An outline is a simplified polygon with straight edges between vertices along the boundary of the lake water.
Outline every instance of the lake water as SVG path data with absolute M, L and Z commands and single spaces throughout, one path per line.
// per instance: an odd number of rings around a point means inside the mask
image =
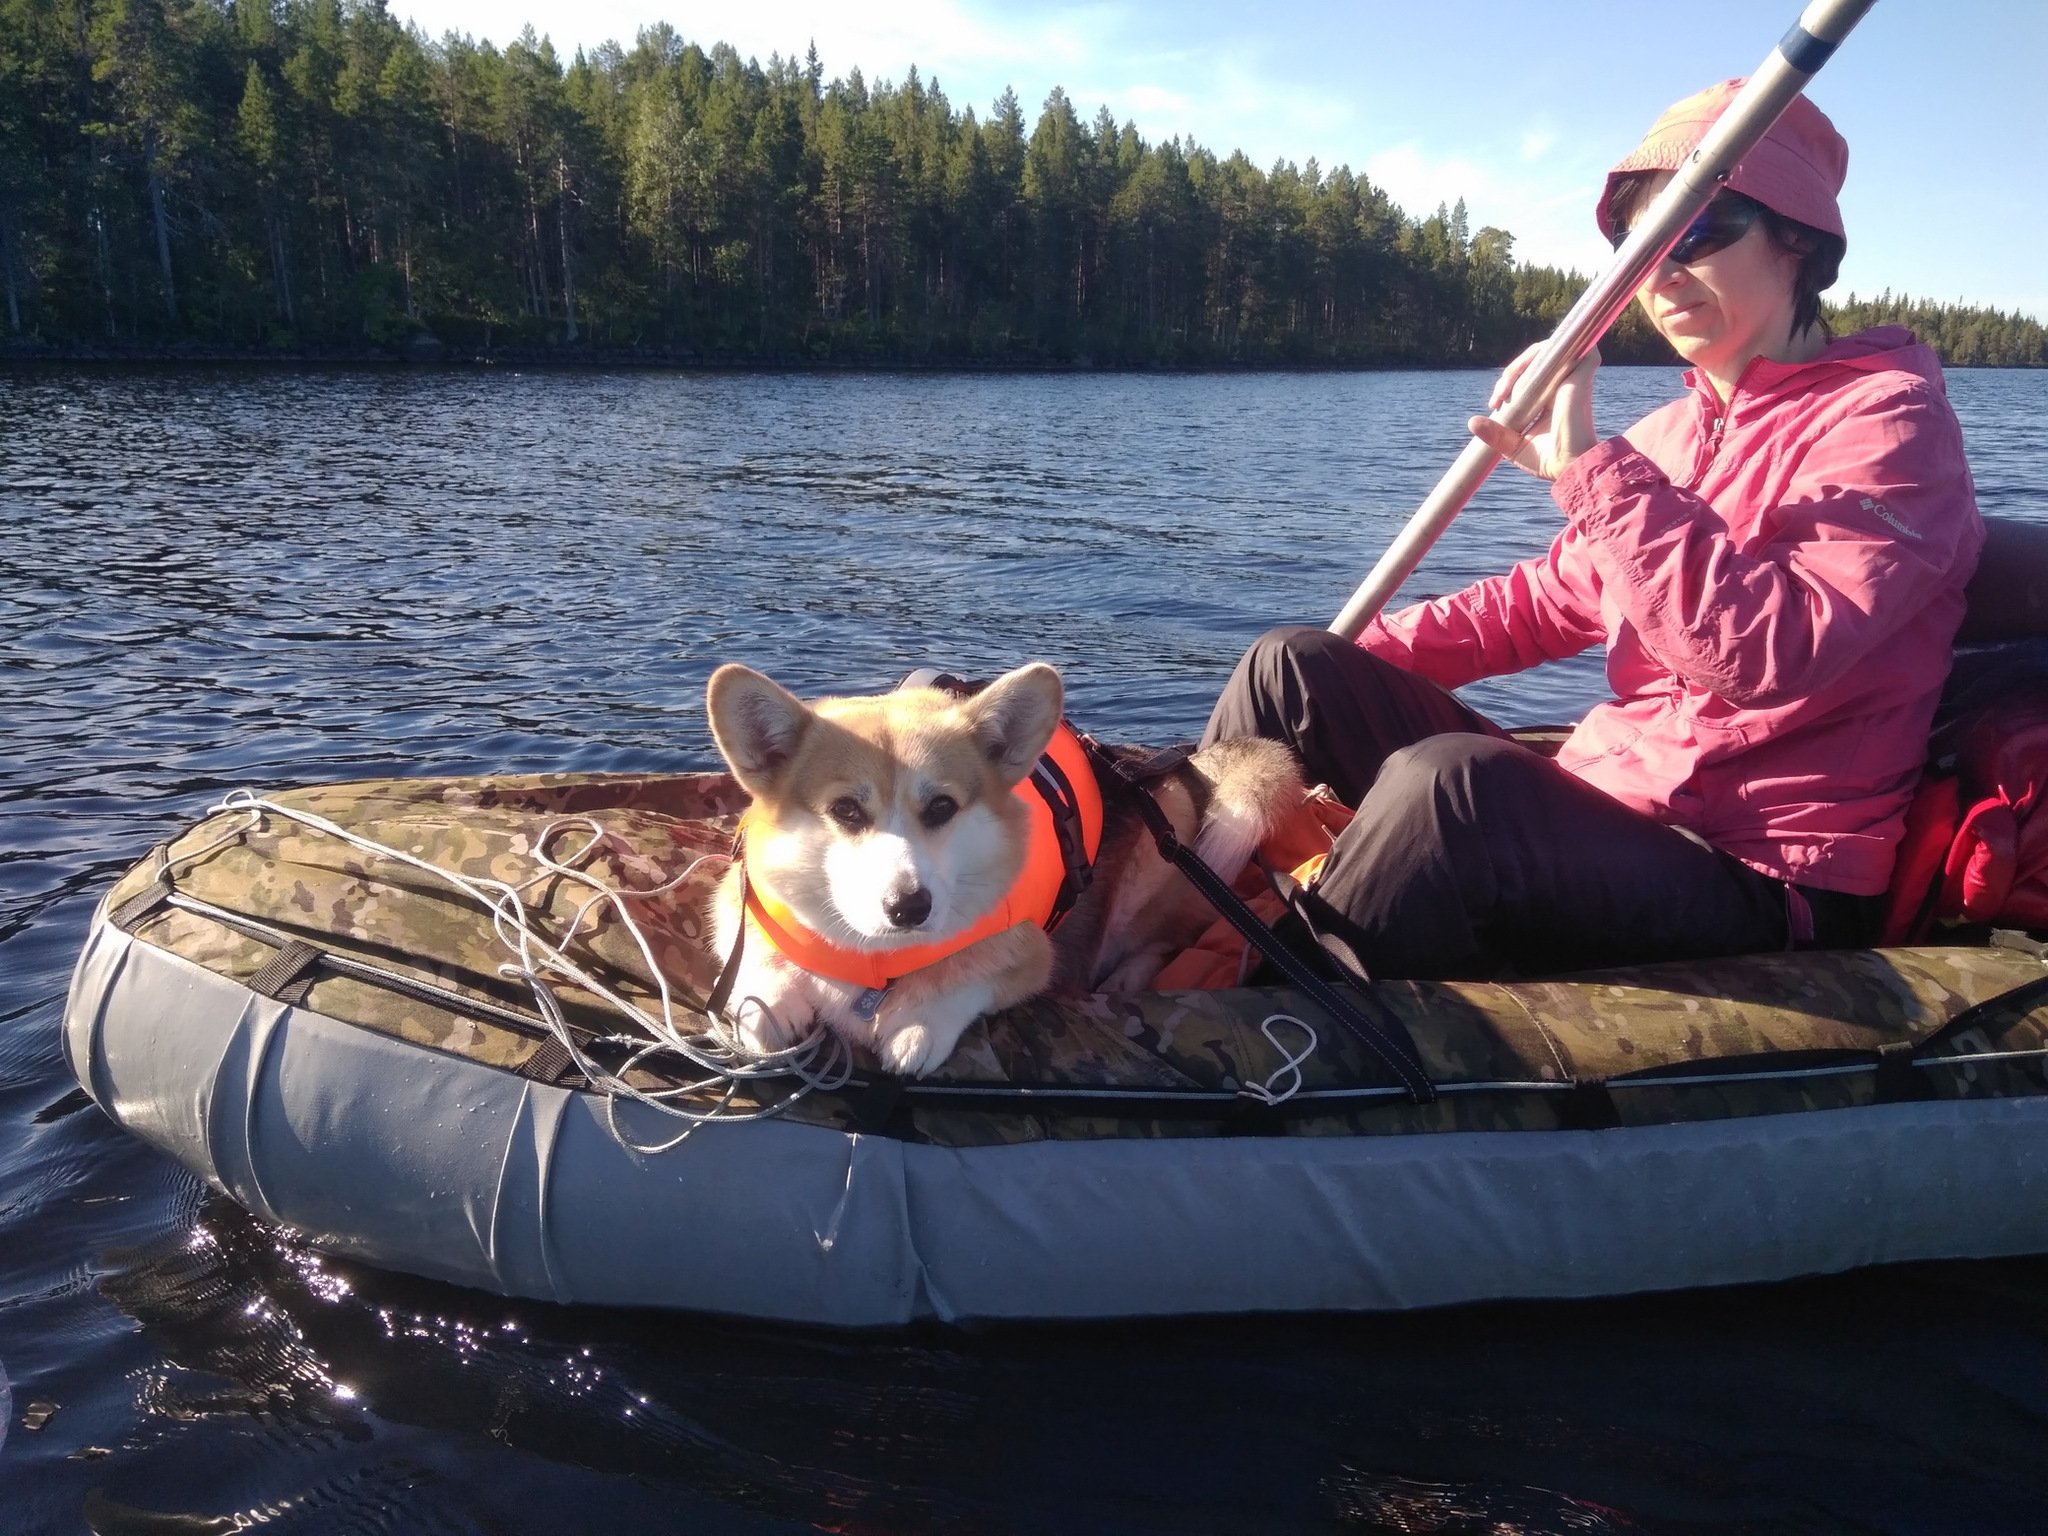
M 192 371 L 0 372 L 0 1360 L 13 1397 L 0 1463 L 0 1532 L 572 1532 L 2012 1532 L 2048 1530 L 2048 1261 L 1926 1265 L 1771 1287 L 1600 1303 L 1493 1306 L 1422 1315 L 846 1335 L 691 1317 L 544 1307 L 318 1261 L 77 1103 L 56 1040 L 65 983 L 96 897 L 122 868 L 229 787 L 395 774 L 709 767 L 700 691 L 714 664 L 747 659 L 800 691 L 879 689 L 926 662 L 981 675 L 1039 656 L 1063 666 L 1077 720 L 1104 736 L 1161 741 L 1193 735 L 1243 644 L 1277 621 L 1326 621 L 1452 454 L 1488 383 L 1481 373 L 1026 377 Z M 2048 374 L 1977 373 L 1952 378 L 1987 513 L 2048 516 Z M 1542 548 L 1557 526 L 1543 486 L 1502 471 L 1410 585 L 1443 592 Z M 1597 655 L 1467 690 L 1506 722 L 1569 719 L 1602 694 Z M 1614 431 L 1676 389 L 1673 370 L 1607 370 L 1601 427 Z M 59 1405 L 39 1431 L 21 1425 L 31 1400 Z

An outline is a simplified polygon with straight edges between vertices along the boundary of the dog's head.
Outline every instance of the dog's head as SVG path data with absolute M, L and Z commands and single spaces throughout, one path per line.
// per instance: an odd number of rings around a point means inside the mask
M 707 710 L 716 743 L 737 780 L 755 799 L 748 818 L 747 862 L 751 879 L 789 907 L 811 930 L 836 943 L 872 951 L 942 940 L 973 925 L 1010 887 L 1024 862 L 1030 815 L 1013 791 L 1043 754 L 1062 716 L 1063 686 L 1055 668 L 1035 662 L 1005 675 L 969 700 L 931 689 L 910 689 L 873 697 L 822 699 L 809 706 L 760 673 L 739 665 L 721 666 L 708 681 Z

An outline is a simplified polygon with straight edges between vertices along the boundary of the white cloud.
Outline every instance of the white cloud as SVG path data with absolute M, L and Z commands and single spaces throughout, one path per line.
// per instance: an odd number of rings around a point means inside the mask
M 1602 265 L 1609 254 L 1593 228 L 1591 213 L 1600 179 L 1571 166 L 1534 164 L 1524 155 L 1493 162 L 1469 156 L 1433 157 L 1422 144 L 1410 141 L 1368 157 L 1364 174 L 1412 215 L 1427 216 L 1439 203 L 1452 204 L 1463 197 L 1472 229 L 1493 225 L 1514 233 L 1518 259 L 1592 271 Z
M 1185 135 L 1222 155 L 1239 148 L 1261 167 L 1281 158 L 1361 169 L 1413 214 L 1465 198 L 1473 228 L 1491 224 L 1513 231 L 1521 259 L 1597 271 L 1609 255 L 1592 227 L 1591 210 L 1606 163 L 1638 126 L 1562 89 L 1543 95 L 1525 87 L 1532 74 L 1566 82 L 1584 79 L 1585 48 L 1539 39 L 1475 50 L 1456 81 L 1442 71 L 1447 22 L 1420 19 L 1421 9 L 1391 4 L 1291 5 L 1185 16 L 1151 0 L 1096 4 L 998 0 L 757 0 L 743 8 L 674 0 L 390 0 L 434 36 L 451 29 L 506 43 L 527 18 L 565 54 L 611 39 L 630 46 L 640 27 L 661 19 L 700 44 L 724 41 L 764 63 L 772 52 L 800 58 L 813 43 L 828 74 L 900 79 L 913 62 L 958 105 L 985 109 L 1006 86 L 1015 87 L 1029 121 L 1053 84 L 1064 85 L 1085 120 L 1102 104 L 1154 141 Z M 2023 264 L 2041 202 L 2032 200 L 1996 253 L 1970 259 L 1942 229 L 1909 238 L 1881 208 L 1856 215 L 1847 281 L 1932 291 L 1962 288 L 1976 299 L 2044 310 L 2034 269 Z M 1885 156 L 1881 133 L 1906 132 L 1877 117 L 1850 134 Z M 1995 142 L 2033 143 L 2036 106 L 2007 111 L 2026 127 Z M 1364 56 L 1375 61 L 1366 82 L 1351 63 Z M 1873 65 L 1881 82 L 1902 66 Z M 2038 171 L 1997 172 L 2012 182 Z M 1916 163 L 1892 146 L 1892 163 Z M 1998 100 L 2034 100 L 2007 90 Z
M 1189 96 L 1160 85 L 1142 83 L 1127 87 L 1121 93 L 1121 99 L 1129 108 L 1131 117 L 1147 124 L 1148 131 L 1153 123 L 1170 119 L 1177 121 L 1191 117 L 1197 108 Z M 1161 137 L 1155 132 L 1149 136 Z
M 1420 138 L 1389 148 L 1369 142 L 1353 96 L 1318 86 L 1272 35 L 1207 36 L 1199 48 L 1161 44 L 1157 27 L 1127 5 L 1079 5 L 1041 11 L 985 8 L 966 0 L 893 0 L 888 6 L 850 5 L 841 0 L 761 0 L 743 9 L 641 0 L 522 0 L 517 9 L 473 0 L 398 0 L 397 8 L 435 36 L 452 29 L 503 43 L 516 34 L 509 17 L 526 17 L 565 54 L 612 39 L 629 46 L 640 28 L 661 18 L 698 43 L 729 42 L 745 56 L 801 56 L 813 43 L 829 76 L 859 68 L 870 79 L 900 79 L 913 62 L 959 105 L 983 109 L 1006 85 L 1016 87 L 1029 118 L 1053 83 L 1065 86 L 1084 119 L 1105 103 L 1119 122 L 1132 120 L 1150 140 L 1186 135 L 1222 155 L 1239 148 L 1262 167 L 1279 159 L 1359 166 L 1409 211 L 1422 214 L 1464 196 L 1475 228 L 1492 223 L 1514 231 L 1523 257 L 1585 266 L 1601 254 L 1585 218 L 1593 190 L 1558 161 L 1556 130 L 1540 122 L 1505 140 L 1500 154 L 1446 153 Z
M 517 9 L 474 0 L 396 0 L 395 12 L 410 16 L 432 37 L 452 29 L 505 44 L 527 19 L 565 55 L 612 39 L 630 47 L 641 28 L 665 20 L 687 39 L 706 46 L 722 41 L 763 62 L 773 53 L 800 58 L 814 44 L 829 75 L 842 75 L 857 67 L 869 78 L 900 79 L 913 63 L 927 79 L 937 75 L 957 99 L 979 105 L 1013 82 L 1027 101 L 1062 76 L 1102 56 L 1107 40 L 1124 25 L 1115 7 L 1077 7 L 1017 21 L 953 0 L 893 0 L 886 6 L 845 4 L 842 0 L 761 0 L 742 9 L 644 0 L 522 0 Z

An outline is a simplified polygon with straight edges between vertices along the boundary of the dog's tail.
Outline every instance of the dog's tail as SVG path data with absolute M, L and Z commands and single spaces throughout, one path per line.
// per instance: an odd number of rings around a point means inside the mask
M 1292 752 L 1281 743 L 1260 738 L 1236 738 L 1215 743 L 1190 758 L 1190 765 L 1209 786 L 1210 797 L 1202 817 L 1194 851 L 1226 881 L 1234 880 L 1260 845 L 1300 806 L 1305 791 L 1300 767 Z

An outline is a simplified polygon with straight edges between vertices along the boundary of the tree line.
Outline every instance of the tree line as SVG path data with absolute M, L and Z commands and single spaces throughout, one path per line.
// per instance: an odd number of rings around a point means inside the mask
M 2048 367 L 2048 328 L 2029 317 L 1992 308 L 1919 300 L 1886 291 L 1875 298 L 1860 299 L 1852 293 L 1842 303 L 1825 308 L 1836 331 L 1844 334 L 1879 325 L 1904 325 L 1937 351 L 1944 363 L 1953 366 Z
M 1585 284 L 1581 275 L 1515 261 L 1507 231 L 1469 228 L 1463 203 L 1415 218 L 1350 169 L 1281 162 L 1267 169 L 1177 138 L 1152 143 L 1103 109 L 1090 121 L 1056 88 L 1032 122 L 1008 90 L 981 116 L 911 69 L 900 83 L 825 76 L 817 57 L 744 60 L 728 45 L 700 49 L 663 23 L 564 62 L 529 29 L 505 49 L 453 35 L 434 43 L 391 17 L 380 0 L 0 0 L 0 288 L 8 333 L 25 347 L 209 348 L 310 353 L 425 347 L 779 362 L 1162 365 L 1498 363 L 1549 331 Z M 2048 362 L 2040 325 L 1993 312 L 1911 305 L 1890 296 L 1960 362 Z M 1666 361 L 1664 345 L 1633 311 L 1605 344 L 1615 361 Z

